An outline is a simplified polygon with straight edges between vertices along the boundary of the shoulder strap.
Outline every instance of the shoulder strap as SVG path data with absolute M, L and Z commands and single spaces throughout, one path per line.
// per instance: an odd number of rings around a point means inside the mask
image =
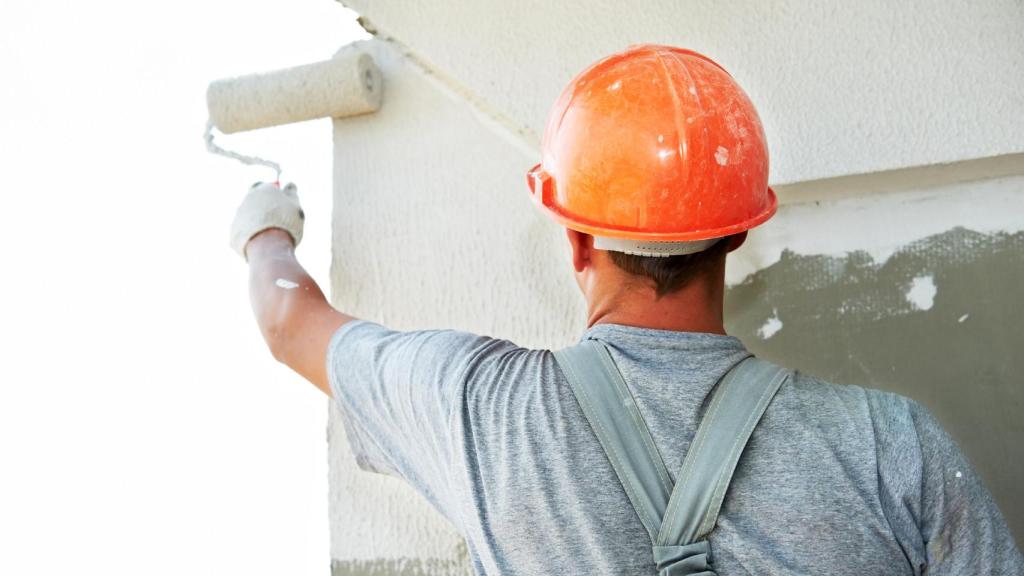
M 574 346 L 553 352 L 585 416 L 599 440 L 632 505 L 653 541 L 657 538 L 672 490 L 672 483 L 666 467 L 632 396 L 604 345 L 591 339 Z
M 663 546 L 683 545 L 703 539 L 714 527 L 734 470 L 750 436 L 775 394 L 789 375 L 789 371 L 760 359 L 749 357 L 731 369 L 718 385 L 684 460 L 655 544 Z
M 599 440 L 634 509 L 651 537 L 654 557 L 660 576 L 715 574 L 710 565 L 710 550 L 705 537 L 714 527 L 735 468 L 749 438 L 774 395 L 789 376 L 789 371 L 751 356 L 734 366 L 713 390 L 711 401 L 692 442 L 673 488 L 665 466 L 634 400 L 606 348 L 599 342 L 589 340 L 554 353 L 584 414 Z

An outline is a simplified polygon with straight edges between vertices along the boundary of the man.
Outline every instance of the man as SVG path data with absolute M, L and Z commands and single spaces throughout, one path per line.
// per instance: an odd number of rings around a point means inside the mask
M 776 198 L 767 185 L 768 161 L 762 126 L 749 99 L 721 67 L 697 53 L 665 46 L 639 46 L 600 61 L 574 79 L 555 105 L 546 128 L 542 163 L 528 173 L 529 186 L 537 206 L 566 227 L 576 280 L 587 303 L 588 328 L 579 345 L 564 351 L 528 350 L 502 340 L 453 331 L 396 332 L 334 310 L 294 257 L 294 246 L 301 238 L 302 216 L 294 186 L 256 185 L 238 210 L 231 242 L 249 261 L 251 297 L 258 323 L 275 358 L 297 371 L 338 402 L 359 466 L 406 479 L 464 534 L 476 572 L 482 574 L 1022 574 L 1024 563 L 1001 516 L 973 469 L 927 410 L 907 398 L 852 386 L 837 386 L 751 358 L 741 342 L 725 334 L 723 315 L 725 257 L 744 242 L 747 232 L 775 212 Z

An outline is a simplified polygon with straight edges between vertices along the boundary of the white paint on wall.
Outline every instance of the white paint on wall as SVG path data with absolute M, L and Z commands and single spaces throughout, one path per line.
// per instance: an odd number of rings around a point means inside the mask
M 916 240 L 960 226 L 979 232 L 1015 232 L 1024 229 L 1024 175 L 988 180 L 958 183 L 897 193 L 781 206 L 775 217 L 762 226 L 751 231 L 748 242 L 728 258 L 726 280 L 729 285 L 739 284 L 752 273 L 778 261 L 784 249 L 802 255 L 818 254 L 843 255 L 855 250 L 866 251 L 878 264 L 882 264 L 899 248 Z
M 487 0 L 453 3 L 411 3 L 398 0 L 345 0 L 384 35 L 400 39 L 424 63 L 449 78 L 538 141 L 552 102 L 571 78 L 591 62 L 635 43 L 652 42 L 682 45 L 709 54 L 734 75 L 754 101 L 764 122 L 772 156 L 772 182 L 780 184 L 1007 154 L 1024 151 L 1024 116 L 1014 112 L 1024 108 L 1024 13 L 1018 0 L 930 3 L 919 0 L 900 2 L 866 0 L 862 2 L 777 0 L 736 2 L 649 0 L 627 3 L 599 0 L 589 3 Z
M 930 310 L 934 304 L 934 299 L 937 293 L 937 289 L 933 275 L 926 275 L 913 278 L 910 286 L 905 295 L 908 302 L 914 309 L 922 311 Z
M 758 330 L 758 335 L 763 339 L 769 339 L 784 327 L 783 322 L 778 317 L 778 313 L 776 309 L 773 309 L 773 315 L 767 319 L 763 325 Z

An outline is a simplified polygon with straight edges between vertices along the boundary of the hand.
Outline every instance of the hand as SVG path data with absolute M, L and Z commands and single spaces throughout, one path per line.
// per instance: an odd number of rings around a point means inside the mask
M 292 183 L 287 184 L 283 189 L 272 183 L 257 182 L 252 186 L 236 212 L 230 231 L 230 246 L 243 257 L 247 259 L 245 250 L 250 239 L 261 232 L 272 228 L 276 228 L 287 231 L 296 247 L 301 240 L 303 232 L 304 214 L 299 202 L 296 186 Z

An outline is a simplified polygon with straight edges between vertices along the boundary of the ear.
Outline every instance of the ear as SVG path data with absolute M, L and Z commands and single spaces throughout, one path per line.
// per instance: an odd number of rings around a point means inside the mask
M 742 246 L 745 242 L 748 234 L 745 230 L 744 232 L 737 234 L 733 235 L 729 240 L 729 246 L 727 252 L 731 252 L 736 250 Z
M 567 228 L 566 233 L 572 252 L 573 265 L 576 272 L 581 272 L 591 264 L 592 254 L 593 236 Z

